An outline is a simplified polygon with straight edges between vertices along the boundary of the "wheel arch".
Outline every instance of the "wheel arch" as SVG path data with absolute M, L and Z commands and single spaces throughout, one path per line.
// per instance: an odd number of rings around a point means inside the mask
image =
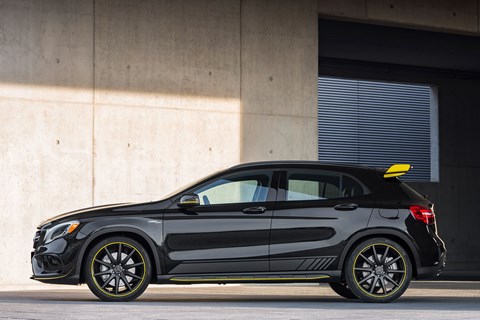
M 99 230 L 90 235 L 87 241 L 86 240 L 79 252 L 77 264 L 77 270 L 79 270 L 79 283 L 85 282 L 84 273 L 84 261 L 90 249 L 98 242 L 106 238 L 114 236 L 123 236 L 132 238 L 142 244 L 149 255 L 150 259 L 152 262 L 152 278 L 150 279 L 150 283 L 156 282 L 157 276 L 161 269 L 160 260 L 157 252 L 155 249 L 155 245 L 148 235 L 141 231 L 135 228 L 123 227 L 113 227 Z
M 342 279 L 344 275 L 344 268 L 346 260 L 351 251 L 360 243 L 368 239 L 378 237 L 383 237 L 396 242 L 404 248 L 408 255 L 412 263 L 412 276 L 417 277 L 417 270 L 421 266 L 419 265 L 420 259 L 415 244 L 409 237 L 409 236 L 402 232 L 394 229 L 384 228 L 374 228 L 361 231 L 351 236 L 344 248 L 339 258 L 338 268 L 342 270 Z

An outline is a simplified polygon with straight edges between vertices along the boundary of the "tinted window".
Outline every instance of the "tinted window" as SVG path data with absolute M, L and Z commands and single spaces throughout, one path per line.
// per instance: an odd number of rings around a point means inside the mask
M 321 200 L 339 198 L 360 196 L 366 194 L 365 189 L 358 181 L 348 176 L 335 173 L 317 173 L 313 172 L 297 173 L 295 172 L 288 175 L 286 201 L 307 200 Z
M 304 200 L 321 200 L 333 198 L 338 198 L 340 194 L 340 175 L 336 174 L 322 173 L 292 173 L 288 175 L 287 186 L 287 201 Z
M 365 194 L 364 188 L 359 182 L 348 176 L 343 175 L 345 176 L 342 176 L 342 192 L 341 197 L 353 197 L 360 196 Z
M 259 174 L 238 175 L 234 175 L 220 178 L 192 192 L 194 192 L 199 196 L 201 205 L 208 205 L 234 203 L 259 202 L 266 202 L 271 178 L 271 174 L 267 173 L 257 173 Z

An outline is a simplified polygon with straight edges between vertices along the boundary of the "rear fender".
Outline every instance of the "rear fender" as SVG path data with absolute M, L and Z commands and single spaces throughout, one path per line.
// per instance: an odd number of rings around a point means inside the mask
M 353 235 L 348 239 L 346 244 L 339 258 L 339 269 L 343 269 L 346 260 L 350 251 L 354 248 L 356 244 L 368 238 L 379 237 L 386 237 L 394 241 L 401 242 L 398 244 L 402 245 L 409 255 L 412 261 L 414 268 L 414 273 L 416 276 L 416 270 L 422 266 L 419 265 L 420 261 L 418 253 L 418 249 L 415 244 L 413 240 L 406 234 L 398 230 L 389 228 L 371 228 L 369 229 L 362 230 Z

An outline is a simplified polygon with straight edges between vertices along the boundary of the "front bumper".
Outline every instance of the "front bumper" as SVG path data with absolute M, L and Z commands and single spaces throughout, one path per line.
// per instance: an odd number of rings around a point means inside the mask
M 58 255 L 54 254 L 35 254 L 35 252 L 30 253 L 32 257 L 31 259 L 33 275 L 30 278 L 34 280 L 37 280 L 42 282 L 64 284 L 74 284 L 78 283 L 78 277 L 71 277 L 74 272 L 75 268 L 73 266 L 70 270 L 65 267 L 62 260 Z
M 31 253 L 32 274 L 31 279 L 47 283 L 66 284 L 78 284 L 80 271 L 77 268 L 78 253 L 81 243 L 73 239 L 67 240 L 64 238 L 59 238 L 47 244 L 35 244 L 34 249 Z

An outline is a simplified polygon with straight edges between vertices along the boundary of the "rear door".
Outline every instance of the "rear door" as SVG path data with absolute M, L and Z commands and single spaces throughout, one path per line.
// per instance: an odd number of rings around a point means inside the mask
M 337 268 L 337 259 L 348 237 L 366 226 L 374 204 L 373 197 L 364 185 L 352 176 L 344 173 L 321 170 L 313 170 L 292 169 L 282 172 L 279 185 L 279 191 L 272 222 L 270 245 L 270 271 L 298 271 L 309 272 L 333 269 Z

